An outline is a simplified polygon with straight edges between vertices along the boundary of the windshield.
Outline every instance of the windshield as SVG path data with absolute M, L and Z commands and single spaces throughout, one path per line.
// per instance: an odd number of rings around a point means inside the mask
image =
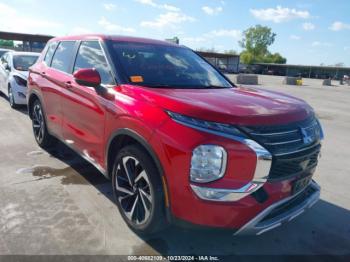
M 233 86 L 207 62 L 191 50 L 186 48 L 173 46 L 138 43 L 109 41 L 108 45 L 114 61 L 117 61 L 117 65 L 127 78 L 129 83 L 154 87 L 183 88 L 228 88 Z
M 28 71 L 29 67 L 31 66 L 37 61 L 38 57 L 39 56 L 31 55 L 15 55 L 13 58 L 13 64 L 15 69 L 17 70 L 24 71 Z

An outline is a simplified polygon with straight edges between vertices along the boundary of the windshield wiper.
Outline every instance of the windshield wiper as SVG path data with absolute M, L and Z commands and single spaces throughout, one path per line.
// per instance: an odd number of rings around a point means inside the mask
M 140 83 L 130 83 L 133 85 L 145 86 L 146 87 L 163 88 L 167 87 L 166 88 L 172 87 L 174 86 L 166 84 L 154 83 L 148 83 L 142 82 Z

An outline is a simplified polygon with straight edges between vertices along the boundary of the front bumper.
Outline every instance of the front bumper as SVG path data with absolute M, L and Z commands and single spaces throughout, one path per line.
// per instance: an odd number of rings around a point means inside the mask
M 284 199 L 270 206 L 264 210 L 242 227 L 234 235 L 260 235 L 264 233 L 280 226 L 285 223 L 289 222 L 310 208 L 319 200 L 320 194 L 320 187 L 316 182 L 312 181 L 310 185 L 305 189 L 297 194 Z
M 15 103 L 21 105 L 26 105 L 27 103 L 26 95 L 26 91 L 17 91 L 12 95 L 14 95 Z
M 271 163 L 271 159 L 261 147 L 256 147 L 249 141 L 239 141 L 230 137 L 225 137 L 214 134 L 202 132 L 179 124 L 173 121 L 168 121 L 160 127 L 150 141 L 160 159 L 166 175 L 167 189 L 169 193 L 169 206 L 172 217 L 176 220 L 180 220 L 193 225 L 234 230 L 238 230 L 243 234 L 248 223 L 254 223 L 253 228 L 261 227 L 257 233 L 272 226 L 278 226 L 272 221 L 267 221 L 266 217 L 274 208 L 295 197 L 293 194 L 295 182 L 303 177 L 292 177 L 277 181 L 269 181 L 268 176 Z M 225 176 L 218 180 L 204 184 L 193 183 L 189 182 L 191 159 L 193 148 L 204 144 L 214 144 L 224 147 L 227 152 L 228 158 Z M 291 216 L 287 215 L 283 222 Z M 309 176 L 315 171 L 311 170 Z M 249 233 L 247 228 L 244 232 Z
M 13 80 L 11 83 L 12 91 L 14 98 L 16 104 L 22 105 L 26 105 L 27 103 L 27 94 L 28 90 L 27 87 L 19 85 Z

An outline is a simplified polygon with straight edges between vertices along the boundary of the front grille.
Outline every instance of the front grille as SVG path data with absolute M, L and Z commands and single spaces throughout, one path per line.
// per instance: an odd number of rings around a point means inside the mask
M 280 155 L 288 153 L 299 150 L 317 143 L 320 138 L 320 129 L 317 121 L 315 117 L 311 117 L 303 121 L 285 125 L 276 126 L 272 126 L 244 127 L 243 129 L 255 140 L 261 144 L 270 152 L 274 155 Z M 312 139 L 312 142 L 306 144 L 305 139 L 302 132 L 306 132 L 309 138 Z
M 273 126 L 243 127 L 242 129 L 250 135 L 252 139 L 256 141 L 266 148 L 273 156 L 272 166 L 269 175 L 269 180 L 280 179 L 284 179 L 288 177 L 297 176 L 310 171 L 316 167 L 320 150 L 320 141 L 322 133 L 318 122 L 315 117 L 310 117 L 303 121 L 293 123 L 285 125 Z
M 289 155 L 278 157 L 273 157 L 272 166 L 269 175 L 270 180 L 292 177 L 302 175 L 307 173 L 311 173 L 312 170 L 317 166 L 319 153 L 320 153 L 320 144 L 319 144 L 311 148 L 300 152 Z

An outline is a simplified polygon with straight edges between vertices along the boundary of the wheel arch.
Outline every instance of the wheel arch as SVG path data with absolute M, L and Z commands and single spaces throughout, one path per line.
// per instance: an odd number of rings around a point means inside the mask
M 172 221 L 172 217 L 170 205 L 169 191 L 163 167 L 157 155 L 151 145 L 148 143 L 146 139 L 133 130 L 127 128 L 123 128 L 115 132 L 109 139 L 107 144 L 105 157 L 106 159 L 106 174 L 110 179 L 112 176 L 113 162 L 115 157 L 119 150 L 123 148 L 123 146 L 134 143 L 140 145 L 150 156 L 158 169 L 163 188 L 164 196 L 164 203 L 166 218 L 168 222 Z
M 147 140 L 140 135 L 136 132 L 130 129 L 126 128 L 122 128 L 117 131 L 109 138 L 106 149 L 106 160 L 107 174 L 110 178 L 112 170 L 114 157 L 118 152 L 121 149 L 126 145 L 131 144 L 138 144 L 143 147 L 150 156 L 156 165 L 161 176 L 165 175 L 164 174 L 164 170 L 159 159 L 156 154 L 152 147 L 147 141 Z
M 32 92 L 29 96 L 27 106 L 28 110 L 28 114 L 31 120 L 32 118 L 32 107 L 33 103 L 37 100 L 39 100 L 42 106 L 43 106 L 43 104 L 41 100 L 39 95 L 35 92 Z

